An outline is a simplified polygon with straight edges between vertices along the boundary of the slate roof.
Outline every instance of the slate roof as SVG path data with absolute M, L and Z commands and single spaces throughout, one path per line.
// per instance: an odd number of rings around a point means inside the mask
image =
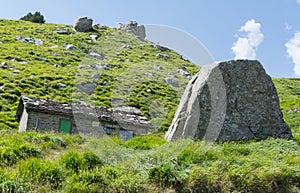
M 21 96 L 17 111 L 16 116 L 17 121 L 20 121 L 24 108 L 28 111 L 32 111 L 41 112 L 52 114 L 58 114 L 78 117 L 78 116 L 82 117 L 91 118 L 96 118 L 100 121 L 123 122 L 136 125 L 140 125 L 144 127 L 152 127 L 151 123 L 147 119 L 147 118 L 141 115 L 139 109 L 132 107 L 116 107 L 113 112 L 111 109 L 95 107 L 88 105 L 78 104 L 62 103 L 55 101 L 36 98 L 26 97 L 28 96 Z

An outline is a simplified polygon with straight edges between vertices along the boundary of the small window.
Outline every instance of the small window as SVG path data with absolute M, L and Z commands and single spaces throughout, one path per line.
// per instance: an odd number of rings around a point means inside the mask
M 60 133 L 66 133 L 70 134 L 71 132 L 71 128 L 72 124 L 71 120 L 61 119 L 60 120 Z
M 121 138 L 125 141 L 129 140 L 130 139 L 134 136 L 134 133 L 132 131 L 122 130 L 122 128 L 119 132 L 120 134 L 120 138 Z
M 107 128 L 104 128 L 106 132 L 107 135 L 111 135 L 116 133 L 115 129 L 110 127 L 105 127 Z

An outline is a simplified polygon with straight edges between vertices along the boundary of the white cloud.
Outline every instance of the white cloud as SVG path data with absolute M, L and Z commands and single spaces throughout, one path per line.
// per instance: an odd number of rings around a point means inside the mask
M 300 4 L 300 0 L 296 0 L 298 4 Z
M 294 64 L 294 72 L 296 76 L 300 76 L 300 32 L 296 32 L 298 33 L 295 33 L 293 38 L 292 38 L 285 44 L 286 50 L 288 54 L 288 55 L 292 60 Z
M 241 27 L 239 31 L 242 33 L 231 49 L 234 53 L 235 55 L 235 59 L 255 59 L 256 57 L 256 52 L 258 47 L 263 40 L 264 36 L 261 31 L 260 28 L 261 28 L 261 24 L 260 23 L 256 23 L 254 19 L 250 19 L 252 20 L 247 21 L 244 26 Z

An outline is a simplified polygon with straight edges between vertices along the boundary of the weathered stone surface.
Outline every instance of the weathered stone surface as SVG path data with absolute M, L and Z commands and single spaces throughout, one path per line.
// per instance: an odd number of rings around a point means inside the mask
M 67 85 L 62 83 L 57 83 L 57 86 L 60 88 L 66 88 Z
M 30 62 L 25 61 L 21 61 L 18 63 L 25 65 L 29 63 Z
M 102 86 L 109 86 L 109 83 L 107 81 L 105 81 L 99 84 Z
M 144 75 L 151 77 L 154 77 L 153 73 L 149 72 L 145 72 Z
M 172 123 L 166 135 L 166 140 L 174 140 L 187 137 L 187 138 L 200 139 L 211 141 L 227 141 L 247 139 L 258 139 L 270 137 L 283 138 L 292 138 L 292 134 L 288 125 L 284 122 L 282 114 L 280 110 L 278 95 L 271 79 L 266 73 L 262 66 L 258 61 L 244 60 L 231 61 L 216 63 L 211 65 L 202 67 L 201 71 L 191 79 L 186 88 Z
M 44 44 L 43 40 L 35 38 L 33 38 L 25 37 L 25 38 L 21 36 L 16 36 L 16 38 L 19 42 L 23 42 L 37 45 L 42 45 Z
M 97 74 L 93 74 L 92 77 L 92 78 L 96 79 L 100 79 L 101 75 L 100 77 L 100 73 L 95 73 Z
M 34 60 L 40 61 L 44 61 L 46 59 L 43 57 L 38 57 L 33 59 L 36 59 Z
M 151 46 L 161 51 L 170 51 L 170 49 L 161 45 L 154 43 L 152 44 L 151 45 Z
M 113 110 L 115 113 L 120 112 L 128 113 L 136 115 L 142 115 L 141 111 L 137 108 L 136 107 L 128 106 L 116 106 L 118 107 L 113 107 Z
M 35 45 L 43 45 L 44 44 L 43 40 L 34 38 L 34 41 Z
M 295 113 L 300 112 L 300 108 L 293 108 L 288 111 L 290 113 Z
M 108 29 L 106 28 L 110 28 L 109 27 L 102 24 L 97 24 L 93 26 L 93 28 L 98 29 L 102 31 L 104 31 Z
M 162 67 L 158 65 L 154 65 L 153 68 L 153 69 L 158 70 L 162 70 L 163 68 Z
M 135 21 L 130 21 L 126 24 L 119 23 L 117 29 L 124 30 L 125 30 L 129 33 L 131 33 L 137 36 L 142 39 L 145 39 L 146 35 L 145 28 L 143 25 L 137 25 L 139 24 Z
M 91 18 L 85 17 L 79 17 L 75 22 L 73 26 L 75 28 L 73 29 L 79 32 L 87 32 L 91 30 L 92 29 L 92 25 L 93 21 Z
M 178 82 L 171 77 L 167 77 L 166 79 L 165 77 L 165 82 L 169 85 L 173 86 L 174 87 L 178 87 L 179 86 Z
M 76 46 L 72 44 L 69 44 L 65 46 L 65 49 L 70 50 L 77 50 L 77 47 Z
M 98 35 L 92 34 L 91 33 L 90 37 L 92 41 L 92 42 L 96 42 L 98 38 Z
M 0 68 L 6 69 L 7 67 L 8 69 L 8 64 L 5 62 L 3 62 L 0 64 Z
M 180 68 L 176 70 L 177 72 L 178 73 L 184 77 L 188 79 L 192 78 L 192 76 L 188 71 L 187 73 L 186 69 L 181 68 L 183 69 Z
M 53 31 L 54 32 L 60 34 L 64 34 L 69 35 L 70 33 L 69 29 L 65 29 L 59 28 Z
M 89 95 L 91 95 L 94 91 L 97 85 L 93 83 L 87 82 L 88 83 L 83 83 L 78 86 L 79 89 L 84 92 L 88 94 Z
M 163 54 L 159 53 L 155 55 L 159 58 L 166 58 L 167 59 L 171 57 L 167 54 Z
M 95 58 L 100 60 L 104 60 L 106 58 L 104 56 L 95 52 L 90 52 L 88 55 Z
M 129 45 L 125 44 L 123 45 L 118 49 L 120 50 L 127 49 L 131 49 L 133 48 Z

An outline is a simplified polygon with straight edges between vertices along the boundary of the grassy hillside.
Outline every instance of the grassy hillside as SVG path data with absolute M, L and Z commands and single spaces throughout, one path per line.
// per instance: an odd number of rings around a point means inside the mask
M 159 101 L 164 108 L 167 121 L 161 124 L 162 129 L 166 129 L 173 115 L 180 97 L 177 93 L 182 93 L 184 86 L 189 80 L 175 72 L 177 68 L 185 67 L 190 73 L 194 74 L 199 70 L 197 66 L 181 58 L 181 56 L 172 51 L 162 51 L 152 46 L 150 42 L 140 40 L 135 36 L 106 27 L 106 30 L 94 28 L 93 32 L 85 33 L 77 33 L 73 31 L 71 26 L 51 24 L 36 24 L 24 21 L 1 20 L 0 22 L 0 39 L 1 43 L 0 68 L 0 127 L 4 129 L 17 127 L 15 120 L 15 113 L 19 97 L 23 95 L 55 100 L 63 102 L 82 101 L 98 106 L 112 107 L 111 98 L 123 99 L 123 103 L 140 108 L 146 117 L 150 118 L 151 114 L 149 107 L 153 101 Z M 44 42 L 41 46 L 34 43 L 21 42 L 17 40 L 18 35 L 24 38 L 40 39 Z M 79 88 L 81 84 L 87 84 L 95 85 L 95 91 L 91 93 L 82 92 Z M 165 82 L 164 78 L 169 77 L 171 72 L 178 83 L 178 87 L 173 87 Z M 71 35 L 55 33 L 56 29 L 66 29 L 70 31 Z M 100 53 L 104 60 L 89 56 L 90 53 Z M 98 42 L 93 42 L 90 35 L 98 35 Z M 67 50 L 66 45 L 74 45 L 77 50 Z M 159 58 L 156 54 L 167 54 L 170 58 Z
M 41 25 L 23 21 L 14 21 L 1 19 L 0 24 L 0 95 L 0 192 L 164 192 L 300 192 L 300 112 L 290 112 L 291 109 L 300 108 L 300 79 L 273 79 L 279 95 L 285 120 L 291 127 L 295 140 L 269 139 L 262 141 L 254 141 L 210 144 L 198 141 L 182 140 L 175 142 L 166 142 L 163 138 L 163 133 L 135 137 L 125 142 L 115 137 L 100 139 L 84 139 L 76 135 L 63 135 L 51 133 L 18 133 L 16 130 L 18 123 L 14 120 L 19 97 L 25 95 L 66 102 L 85 102 L 110 108 L 114 105 L 127 104 L 140 108 L 146 117 L 151 117 L 161 130 L 165 130 L 169 125 L 185 85 L 188 80 L 177 73 L 175 69 L 184 67 L 193 75 L 199 70 L 197 66 L 183 59 L 173 51 L 162 51 L 152 46 L 150 42 L 143 41 L 131 35 L 110 28 L 98 29 L 88 33 L 77 33 L 71 30 L 71 26 L 51 24 Z M 43 39 L 43 45 L 17 41 L 16 36 Z M 89 93 L 81 91 L 80 85 L 88 84 L 95 85 L 95 92 Z M 179 83 L 178 88 L 167 84 L 163 78 L 171 77 Z M 69 29 L 69 35 L 52 32 L 58 28 Z M 98 53 L 106 59 L 102 60 L 87 55 L 92 52 Z M 76 46 L 77 50 L 68 50 L 64 47 L 69 44 Z M 91 41 L 91 34 L 99 36 L 97 42 Z M 160 58 L 156 54 L 167 54 L 170 58 Z M 112 98 L 117 101 L 117 104 L 112 103 Z

